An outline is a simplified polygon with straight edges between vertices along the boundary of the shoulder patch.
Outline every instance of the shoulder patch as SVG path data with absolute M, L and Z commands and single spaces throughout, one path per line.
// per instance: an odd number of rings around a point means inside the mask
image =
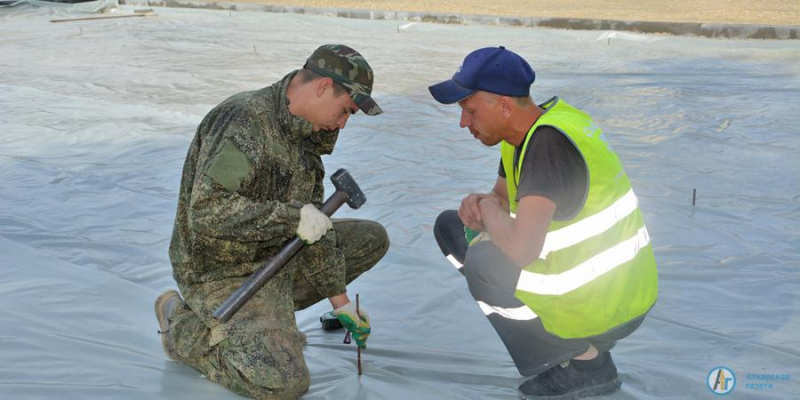
M 235 192 L 239 190 L 242 182 L 252 170 L 253 164 L 250 160 L 236 145 L 227 140 L 221 151 L 217 156 L 206 174 L 231 192 Z

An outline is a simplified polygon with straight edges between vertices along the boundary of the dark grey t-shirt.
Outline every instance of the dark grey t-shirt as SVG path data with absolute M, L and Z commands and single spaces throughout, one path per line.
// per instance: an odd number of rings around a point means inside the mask
M 517 190 L 517 201 L 526 196 L 535 195 L 547 198 L 557 204 L 554 219 L 561 220 L 572 218 L 582 207 L 587 192 L 587 171 L 585 163 L 578 150 L 568 137 L 551 126 L 541 126 L 534 131 L 526 152 L 520 171 L 519 184 Z M 506 178 L 501 158 L 498 174 L 502 177 Z M 518 147 L 515 156 L 515 163 L 519 159 L 522 148 Z

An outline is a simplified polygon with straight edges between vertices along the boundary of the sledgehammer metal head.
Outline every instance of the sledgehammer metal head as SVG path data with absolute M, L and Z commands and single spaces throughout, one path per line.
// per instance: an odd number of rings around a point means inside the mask
M 346 201 L 349 206 L 354 209 L 360 208 L 366 201 L 366 197 L 358 185 L 346 169 L 340 169 L 331 176 L 331 180 L 335 186 L 336 190 L 342 192 L 346 197 Z

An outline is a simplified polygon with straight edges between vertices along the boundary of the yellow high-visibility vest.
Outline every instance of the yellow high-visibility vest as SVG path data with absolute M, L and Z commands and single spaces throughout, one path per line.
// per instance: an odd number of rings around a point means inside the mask
M 549 226 L 541 254 L 538 259 L 523 269 L 517 285 L 516 296 L 538 315 L 547 331 L 563 338 L 579 338 L 598 335 L 646 313 L 655 303 L 657 296 L 657 271 L 651 243 L 636 197 L 617 155 L 608 143 L 603 133 L 588 115 L 556 97 L 541 105 L 545 112 L 530 129 L 523 144 L 518 163 L 514 164 L 515 146 L 502 141 L 501 151 L 512 215 L 517 212 L 516 196 L 521 167 L 529 142 L 539 126 L 551 126 L 569 138 L 581 154 L 587 168 L 587 193 L 580 211 L 569 220 L 553 220 Z

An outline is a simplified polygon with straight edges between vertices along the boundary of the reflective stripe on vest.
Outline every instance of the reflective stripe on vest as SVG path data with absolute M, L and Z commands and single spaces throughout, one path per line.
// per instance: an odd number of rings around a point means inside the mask
M 503 141 L 501 149 L 511 212 L 517 213 L 516 189 L 527 148 L 537 128 L 544 125 L 553 127 L 571 140 L 583 158 L 587 168 L 587 195 L 578 213 L 569 220 L 553 220 L 550 225 L 539 258 L 522 270 L 517 286 L 516 296 L 538 316 L 548 331 L 564 338 L 576 338 L 597 335 L 646 313 L 654 303 L 657 295 L 657 272 L 649 237 L 635 195 L 619 160 L 600 129 L 596 126 L 589 116 L 556 97 L 540 106 L 546 111 L 531 128 L 522 146 L 519 159 L 514 166 L 515 147 Z
M 565 227 L 548 232 L 540 256 L 541 259 L 545 259 L 550 252 L 561 250 L 600 234 L 606 231 L 626 217 L 638 209 L 638 200 L 631 189 L 624 196 L 605 209 L 597 213 Z
M 598 277 L 635 258 L 640 249 L 648 245 L 650 241 L 647 229 L 643 227 L 638 230 L 636 235 L 602 252 L 573 268 L 567 271 L 557 274 L 540 274 L 523 270 L 518 282 L 517 289 L 522 291 L 544 295 L 563 295 L 591 282 Z

